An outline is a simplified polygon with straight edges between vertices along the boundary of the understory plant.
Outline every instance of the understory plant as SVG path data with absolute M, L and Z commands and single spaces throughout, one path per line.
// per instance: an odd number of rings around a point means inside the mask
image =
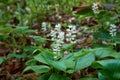
M 120 79 L 119 76 L 119 71 L 120 61 L 118 56 L 120 55 L 120 54 L 110 48 L 103 48 L 87 49 L 83 49 L 79 51 L 70 52 L 68 55 L 66 55 L 58 60 L 54 60 L 53 54 L 51 50 L 49 50 L 41 48 L 37 48 L 38 51 L 40 51 L 40 53 L 35 55 L 32 59 L 26 62 L 27 67 L 24 70 L 24 72 L 31 70 L 38 73 L 41 73 L 40 78 L 39 76 L 38 80 L 72 80 L 73 74 L 74 73 L 78 71 L 80 71 L 88 67 L 93 67 L 91 68 L 96 69 L 95 71 L 100 73 L 95 77 L 93 77 L 93 79 L 100 80 L 104 79 L 107 80 Z M 108 60 L 103 60 L 106 58 L 108 58 Z M 82 80 L 83 79 L 81 77 L 80 80 Z M 84 79 L 83 80 L 88 80 L 86 79 L 88 78 Z M 112 66 L 113 64 L 114 66 L 114 67 Z M 98 79 L 97 77 L 98 75 Z M 112 74 L 109 74 L 110 73 Z M 110 76 L 112 77 L 109 77 Z
M 76 80 L 118 80 L 120 79 L 119 74 L 120 73 L 118 67 L 119 69 L 119 61 L 120 63 L 119 56 L 119 52 L 114 51 L 114 49 L 119 43 L 119 33 L 117 30 L 117 26 L 119 26 L 115 24 L 119 22 L 118 18 L 119 17 L 115 15 L 119 13 L 114 13 L 114 15 L 113 16 L 112 9 L 115 8 L 114 3 L 113 5 L 108 12 L 108 8 L 107 10 L 106 5 L 111 5 L 109 4 L 103 4 L 103 9 L 100 10 L 99 7 L 102 5 L 98 3 L 93 3 L 92 8 L 83 9 L 80 7 L 82 9 L 79 9 L 77 10 L 81 10 L 76 13 L 77 20 L 81 20 L 86 17 L 89 19 L 93 18 L 94 22 L 93 24 L 88 24 L 90 28 L 88 28 L 85 30 L 89 33 L 94 35 L 92 36 L 94 41 L 92 44 L 94 48 L 85 49 L 77 50 L 75 48 L 76 43 L 80 41 L 75 38 L 78 36 L 77 32 L 76 32 L 78 28 L 78 33 L 82 28 L 83 27 L 77 28 L 76 27 L 76 26 L 68 24 L 68 27 L 61 26 L 59 23 L 55 25 L 55 26 L 49 35 L 51 37 L 50 39 L 52 40 L 51 47 L 50 49 L 40 47 L 36 47 L 36 50 L 34 50 L 40 52 L 34 56 L 33 59 L 26 62 L 27 67 L 25 68 L 23 72 L 25 72 L 29 70 L 31 70 L 35 72 L 41 73 L 40 78 L 39 76 L 38 80 L 74 80 L 73 78 L 73 74 L 77 72 L 81 73 L 80 74 L 78 79 L 77 77 Z M 89 69 L 90 66 L 94 71 L 96 74 L 96 76 L 94 76 L 91 78 L 88 77 L 90 76 L 85 76 L 85 75 L 81 77 L 82 73 L 82 69 L 83 70 L 87 68 Z M 105 47 L 101 48 L 104 44 Z M 48 29 L 44 29 L 45 27 L 42 29 L 46 30 Z M 100 45 L 101 43 L 102 45 L 102 46 Z M 65 29 L 62 28 L 64 27 Z
M 23 75 L 30 71 L 34 72 L 39 74 L 38 80 L 120 80 L 120 69 L 119 71 L 120 63 L 120 14 L 120 7 L 119 0 L 85 0 L 83 3 L 83 0 L 27 0 L 0 0 L 0 38 L 0 42 L 9 45 L 10 51 L 6 52 L 5 58 L 0 57 L 0 64 L 1 66 L 6 58 L 12 58 L 21 59 L 21 61 L 26 61 L 22 75 Z M 0 52 L 2 52 L 1 47 L 0 48 Z

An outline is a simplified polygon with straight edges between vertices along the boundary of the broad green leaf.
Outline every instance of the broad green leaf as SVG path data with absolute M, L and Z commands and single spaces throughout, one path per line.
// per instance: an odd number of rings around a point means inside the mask
M 37 80 L 48 80 L 50 76 L 50 74 L 42 74 L 44 75 L 40 75 Z
M 111 55 L 115 57 L 115 59 L 120 59 L 120 52 L 118 52 L 118 53 Z
M 107 41 L 105 40 L 112 40 L 112 38 L 110 34 L 108 33 L 110 32 L 102 31 L 98 31 L 100 32 L 95 32 L 94 35 L 95 40 L 96 39 L 103 40 Z
M 25 64 L 28 66 L 36 65 L 37 61 L 34 59 L 30 59 L 32 60 L 28 60 Z
M 58 70 L 65 71 L 66 71 L 67 68 L 64 62 L 62 61 L 56 61 L 47 59 L 47 61 L 49 64 L 50 65 L 56 69 Z
M 36 65 L 34 66 L 27 66 L 24 70 L 23 72 L 25 72 L 29 70 L 31 70 L 37 73 L 43 73 L 48 72 L 52 69 L 50 67 L 43 65 Z
M 48 80 L 73 80 L 69 78 L 59 74 L 53 73 Z
M 98 73 L 98 79 L 101 80 L 108 80 L 104 77 L 106 76 L 104 76 L 100 73 Z
M 20 58 L 18 59 L 23 58 L 27 57 L 27 54 L 25 53 L 19 54 L 15 54 L 11 53 L 11 54 L 6 55 L 11 58 Z
M 75 69 L 76 71 L 79 70 L 83 69 L 89 66 L 94 62 L 95 58 L 93 54 L 88 54 L 84 56 L 79 58 L 78 59 L 76 63 Z
M 120 68 L 119 70 L 120 66 L 120 60 L 110 59 L 111 60 L 106 60 L 96 61 L 103 66 L 102 70 L 99 71 L 101 74 L 105 76 L 105 78 L 106 78 L 110 80 L 115 80 L 120 79 Z
M 5 33 L 11 32 L 12 28 L 10 27 L 1 27 L 0 30 L 0 32 Z
M 46 40 L 45 38 L 38 36 L 34 36 L 30 35 L 29 37 L 33 39 L 34 39 L 37 44 L 44 44 Z
M 75 71 L 76 70 L 70 69 L 66 71 L 68 74 L 73 74 Z
M 69 54 L 63 57 L 60 61 L 63 61 L 65 64 L 67 68 L 72 69 L 74 68 L 75 64 L 75 60 L 72 54 L 73 53 L 69 53 Z
M 65 63 L 65 64 L 67 68 L 72 69 L 74 68 L 75 64 L 75 63 L 74 59 L 71 58 L 67 60 L 62 61 Z
M 41 52 L 43 56 L 45 56 L 52 59 L 53 57 L 53 51 L 51 49 L 40 47 L 35 47 L 36 49 L 37 50 Z
M 120 39 L 119 38 L 115 38 L 112 40 L 114 40 L 116 44 L 120 44 Z
M 97 16 L 97 19 L 102 23 L 107 22 L 105 21 L 110 21 L 110 16 L 111 16 L 109 12 L 104 10 L 105 11 L 101 11 Z
M 4 40 L 8 38 L 8 35 L 6 34 L 0 34 L 0 39 Z
M 32 53 L 35 49 L 35 47 L 33 46 L 27 46 L 24 48 L 24 52 L 31 52 Z
M 25 30 L 24 31 L 25 34 L 33 33 L 37 33 L 37 30 L 27 29 Z
M 73 44 L 65 44 L 61 47 L 65 50 L 67 50 L 72 48 L 73 46 Z
M 56 69 L 63 71 L 66 71 L 66 66 L 64 62 L 62 61 L 56 61 L 52 59 L 49 55 L 45 54 L 41 54 L 43 53 L 36 55 L 34 58 L 38 61 L 49 65 L 55 68 Z
M 1 56 L 0 58 L 0 63 L 1 65 L 4 60 Z
M 77 59 L 86 55 L 93 51 L 92 49 L 83 49 L 77 52 L 72 53 L 74 54 L 74 58 Z
M 45 64 L 49 64 L 48 63 L 45 58 L 46 57 L 42 56 L 42 54 L 37 54 L 39 55 L 34 56 L 34 59 Z
M 109 48 L 98 48 L 94 49 L 95 50 L 91 53 L 94 53 L 97 58 L 112 57 L 114 57 L 115 54 L 117 54 L 115 51 Z
M 91 66 L 94 68 L 104 68 L 102 65 L 95 61 L 96 62 L 93 62 Z

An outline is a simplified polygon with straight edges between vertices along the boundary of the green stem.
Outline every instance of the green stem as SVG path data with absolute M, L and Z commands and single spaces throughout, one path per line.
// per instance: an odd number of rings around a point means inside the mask
M 20 5 L 20 3 L 17 3 L 18 10 L 20 14 L 20 26 L 23 26 L 23 18 L 22 9 Z

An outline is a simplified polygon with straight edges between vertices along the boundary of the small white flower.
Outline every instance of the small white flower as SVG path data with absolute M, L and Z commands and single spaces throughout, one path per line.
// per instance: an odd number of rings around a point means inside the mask
M 110 24 L 110 25 L 112 28 L 116 28 L 116 25 L 114 24 Z
M 73 28 L 73 25 L 69 25 L 68 28 L 71 28 L 69 29 Z
M 67 30 L 65 31 L 67 31 L 66 36 L 66 41 L 70 42 L 71 43 L 75 43 L 76 41 L 75 42 L 76 32 L 77 34 L 76 30 L 77 32 L 76 27 L 75 25 L 69 25 Z
M 31 45 L 36 46 L 36 43 L 35 42 L 31 42 Z
M 55 56 L 54 55 L 54 59 L 57 59 L 59 57 Z
M 57 34 L 59 34 L 58 37 L 59 39 L 64 40 L 64 37 L 65 33 L 61 31 Z
M 93 3 L 92 8 L 93 12 L 96 14 L 100 13 L 99 12 L 99 8 L 97 3 Z
M 44 31 L 44 33 L 47 29 L 47 23 L 46 22 L 42 22 L 42 31 Z
M 31 9 L 28 7 L 25 8 L 28 13 L 31 13 Z
M 54 41 L 52 45 L 51 45 L 53 52 L 54 55 L 58 57 L 60 56 L 60 52 L 62 47 L 62 45 L 64 42 L 64 37 L 65 33 L 61 30 L 61 24 L 58 24 L 54 26 L 56 27 L 52 30 L 51 31 L 50 35 L 52 38 L 51 37 L 52 41 Z
M 17 53 L 21 52 L 19 51 L 21 50 L 16 50 Z
M 61 24 L 57 24 L 56 26 L 55 24 L 55 30 L 60 31 L 61 31 Z
M 110 24 L 110 31 L 109 29 L 110 34 L 112 37 L 116 36 L 117 26 L 114 24 Z
M 56 37 L 57 32 L 53 30 L 51 30 L 50 36 L 55 37 Z

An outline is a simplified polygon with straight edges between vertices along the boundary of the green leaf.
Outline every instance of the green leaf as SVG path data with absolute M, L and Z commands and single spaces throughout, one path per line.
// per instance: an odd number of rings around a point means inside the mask
M 93 54 L 88 54 L 84 56 L 79 58 L 77 61 L 75 68 L 76 71 L 79 70 L 83 69 L 89 66 L 94 62 L 95 58 Z
M 37 50 L 41 52 L 43 56 L 45 56 L 49 58 L 53 58 L 54 54 L 53 56 L 53 51 L 50 49 L 45 48 L 41 47 L 36 47 L 36 51 Z
M 72 69 L 74 68 L 75 64 L 75 63 L 74 59 L 71 58 L 67 60 L 64 60 L 64 62 L 67 68 Z
M 114 59 L 120 59 L 120 52 L 117 53 L 112 55 L 116 58 Z
M 61 47 L 65 50 L 67 50 L 72 48 L 73 46 L 73 44 L 65 44 Z
M 31 66 L 36 64 L 38 62 L 34 59 L 30 59 L 32 60 L 28 60 L 25 64 L 28 66 Z
M 94 68 L 104 68 L 102 65 L 95 61 L 96 62 L 93 62 L 91 66 Z
M 116 80 L 120 79 L 120 60 L 111 59 L 109 60 L 104 60 L 98 61 L 96 62 L 103 66 L 102 70 L 98 71 L 103 75 L 105 75 L 103 76 L 109 80 Z
M 74 68 L 75 64 L 75 60 L 72 54 L 73 53 L 69 53 L 69 54 L 63 57 L 63 59 L 62 57 L 60 61 L 63 61 L 65 64 L 67 68 L 72 69 Z
M 1 56 L 0 58 L 0 63 L 1 65 L 4 60 Z
M 59 61 L 49 60 L 48 58 L 47 62 L 53 67 L 58 70 L 65 71 L 66 71 L 67 68 L 64 62 L 63 61 Z
M 10 27 L 0 27 L 0 32 L 5 33 L 11 32 L 12 28 Z
M 42 74 L 44 75 L 40 75 L 37 80 L 48 80 L 50 76 L 50 74 Z
M 31 70 L 37 73 L 43 73 L 48 72 L 52 69 L 50 67 L 43 65 L 37 65 L 35 66 L 27 66 L 24 70 L 23 72 L 25 72 L 29 70 Z
M 4 40 L 8 38 L 8 35 L 6 34 L 0 34 L 0 39 Z
M 93 51 L 92 49 L 83 49 L 77 52 L 74 52 L 74 58 L 77 59 L 86 55 Z
M 31 52 L 31 53 L 35 50 L 34 46 L 27 46 L 24 48 L 24 52 Z
M 117 54 L 115 51 L 110 48 L 98 48 L 94 49 L 95 50 L 91 53 L 94 53 L 97 58 L 101 58 L 110 57 L 115 57 L 115 54 Z
M 101 80 L 108 80 L 104 77 L 106 76 L 104 76 L 100 73 L 98 73 L 98 79 Z
M 45 58 L 42 54 L 39 54 L 35 56 L 34 55 L 34 59 L 45 64 L 49 64 L 48 63 Z
M 113 40 L 114 40 L 116 44 L 120 44 L 120 39 L 118 38 L 113 38 Z
M 43 53 L 37 55 L 33 58 L 40 62 L 47 64 L 53 67 L 58 70 L 65 71 L 66 71 L 66 66 L 64 62 L 62 61 L 56 61 L 52 59 L 49 55 L 45 54 L 41 54 Z
M 46 40 L 45 38 L 38 36 L 34 36 L 30 35 L 29 37 L 33 39 L 34 39 L 37 44 L 44 44 Z
M 96 78 L 80 78 L 82 79 L 78 79 L 81 80 L 99 80 Z
M 107 41 L 105 40 L 112 40 L 112 38 L 110 34 L 108 33 L 110 32 L 102 31 L 98 31 L 100 32 L 95 32 L 94 35 L 95 40 L 96 39 L 103 40 Z
M 73 80 L 69 78 L 59 74 L 53 73 L 48 80 Z
M 101 11 L 97 16 L 97 19 L 102 23 L 107 22 L 105 21 L 110 21 L 110 15 L 111 17 L 110 12 L 103 10 L 105 11 Z
M 11 58 L 20 58 L 18 59 L 23 58 L 27 57 L 27 54 L 26 53 L 18 54 L 11 54 L 13 53 L 6 55 Z

